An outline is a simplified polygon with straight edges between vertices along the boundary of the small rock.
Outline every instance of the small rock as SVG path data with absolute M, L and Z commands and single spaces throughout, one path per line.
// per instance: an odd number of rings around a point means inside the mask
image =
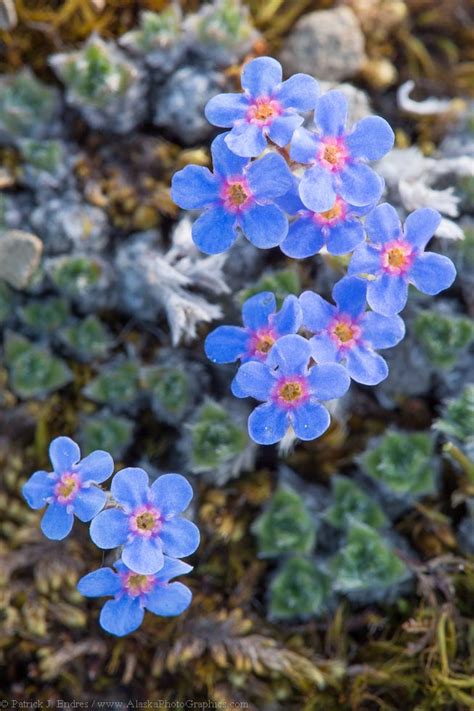
M 346 6 L 332 9 L 312 12 L 303 16 L 295 25 L 293 30 L 287 39 L 281 54 L 281 60 L 287 74 L 303 72 L 324 80 L 337 81 L 353 76 L 358 73 L 366 61 L 364 48 L 365 40 L 358 21 L 352 10 Z
M 21 289 L 27 286 L 30 279 L 39 266 L 41 256 L 43 248 L 42 242 L 36 235 L 18 230 L 9 230 L 0 234 L 0 279 L 5 280 L 8 284 L 17 289 Z

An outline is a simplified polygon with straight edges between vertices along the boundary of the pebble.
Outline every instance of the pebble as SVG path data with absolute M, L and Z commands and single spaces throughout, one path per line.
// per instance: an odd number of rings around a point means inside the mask
M 281 60 L 287 75 L 299 72 L 307 73 L 319 79 L 329 81 L 338 81 L 354 76 L 359 72 L 366 61 L 364 37 L 357 18 L 353 11 L 346 6 L 327 10 L 315 11 L 305 15 L 295 24 L 294 28 L 288 37 L 281 53 Z
M 22 289 L 26 287 L 30 279 L 39 266 L 43 247 L 42 241 L 34 234 L 18 230 L 8 230 L 0 234 L 0 279 L 4 280 L 11 286 L 17 289 Z

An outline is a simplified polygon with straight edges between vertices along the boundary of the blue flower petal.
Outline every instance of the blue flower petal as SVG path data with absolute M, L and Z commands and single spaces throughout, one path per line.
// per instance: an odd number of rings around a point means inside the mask
M 383 358 L 372 350 L 359 345 L 356 345 L 347 352 L 347 361 L 346 365 L 348 372 L 352 379 L 361 384 L 374 386 L 383 381 L 388 376 L 388 368 L 387 364 Z
M 441 216 L 439 212 L 430 208 L 422 208 L 416 210 L 407 217 L 404 226 L 406 240 L 420 251 L 424 249 L 437 230 L 441 221 Z
M 297 73 L 282 83 L 274 97 L 286 108 L 292 108 L 300 112 L 306 112 L 314 109 L 319 95 L 319 86 L 317 81 L 312 77 L 306 74 L 301 73 Z
M 101 450 L 96 450 L 83 459 L 75 468 L 74 470 L 79 476 L 82 482 L 93 481 L 97 483 L 101 483 L 105 481 L 112 475 L 114 468 L 114 462 L 111 456 L 108 452 Z
M 305 209 L 303 204 L 299 195 L 299 180 L 293 177 L 292 186 L 288 192 L 274 200 L 275 204 L 285 212 L 291 215 L 295 215 L 299 211 Z
M 316 159 L 316 155 L 319 144 L 319 139 L 315 134 L 300 126 L 295 132 L 292 139 L 290 149 L 290 155 L 291 159 L 303 164 L 308 164 L 312 162 Z
M 266 364 L 256 361 L 251 361 L 242 365 L 237 372 L 234 380 L 238 390 L 245 397 L 252 397 L 258 400 L 264 401 L 268 399 L 275 384 L 275 380 Z
M 270 315 L 274 314 L 276 310 L 276 300 L 273 292 L 261 292 L 251 297 L 244 302 L 242 308 L 242 317 L 245 327 L 253 331 L 268 326 Z
M 456 270 L 451 260 L 445 256 L 435 253 L 429 252 L 420 255 L 414 262 L 409 273 L 409 280 L 420 292 L 430 295 L 435 295 L 450 287 L 456 278 Z
M 397 212 L 393 206 L 388 203 L 383 203 L 372 210 L 365 220 L 365 228 L 372 243 L 383 244 L 402 237 L 402 226 Z
M 167 617 L 178 615 L 185 611 L 189 606 L 192 600 L 192 594 L 189 588 L 179 582 L 175 582 L 168 585 L 157 585 L 151 593 L 146 597 L 145 604 L 146 609 L 155 614 L 160 616 Z
M 159 476 L 151 487 L 154 502 L 162 514 L 166 516 L 183 512 L 189 505 L 193 497 L 193 491 L 192 487 L 185 477 L 179 474 L 170 473 Z
M 310 441 L 322 435 L 328 428 L 330 424 L 330 417 L 327 409 L 318 402 L 311 402 L 311 400 L 294 409 L 291 417 L 294 430 L 298 438 L 305 441 Z
M 324 135 L 337 137 L 343 134 L 347 120 L 348 108 L 348 100 L 342 92 L 333 90 L 328 92 L 320 97 L 317 103 L 315 113 L 315 122 Z
M 286 235 L 288 231 L 288 220 L 286 216 L 279 208 L 274 205 L 255 205 L 241 215 L 241 229 L 252 244 L 259 248 L 265 249 L 274 247 L 279 245 Z
M 269 402 L 259 406 L 250 414 L 248 422 L 248 429 L 250 437 L 258 444 L 267 445 L 273 444 L 281 440 L 285 434 L 289 426 L 288 415 L 286 411 L 280 408 L 273 403 Z
M 324 332 L 312 337 L 310 340 L 310 344 L 312 348 L 312 356 L 316 363 L 326 363 L 337 362 L 340 358 L 339 349 L 337 345 L 331 337 L 328 332 Z
M 336 193 L 334 187 L 333 175 L 319 166 L 314 166 L 305 171 L 300 183 L 299 190 L 300 196 L 302 201 L 307 208 L 314 212 L 323 212 L 331 209 L 335 202 L 336 198 Z
M 230 150 L 238 156 L 247 157 L 247 158 L 260 155 L 267 146 L 267 142 L 264 133 L 264 129 L 257 124 L 243 123 L 234 126 L 230 132 L 226 134 L 225 141 Z
M 376 312 L 386 316 L 393 316 L 402 310 L 406 304 L 408 293 L 408 283 L 402 276 L 394 276 L 384 273 L 376 279 L 369 282 L 367 292 L 367 300 L 371 308 Z
M 326 243 L 327 249 L 329 253 L 337 256 L 346 254 L 354 250 L 354 249 L 365 240 L 364 230 L 361 223 L 357 220 L 346 219 L 343 223 L 330 227 Z
M 346 143 L 353 157 L 368 160 L 377 160 L 381 158 L 392 149 L 395 137 L 393 131 L 387 121 L 378 116 L 369 116 L 356 123 L 353 130 L 346 138 Z
M 366 304 L 367 281 L 356 276 L 346 276 L 337 282 L 334 286 L 332 294 L 333 298 L 337 305 L 340 312 L 347 314 L 353 317 L 357 317 L 365 310 Z
M 99 548 L 106 549 L 114 548 L 124 544 L 126 542 L 130 532 L 127 515 L 122 511 L 115 508 L 111 508 L 101 512 L 92 520 L 89 531 L 91 539 Z
M 24 485 L 22 489 L 22 493 L 29 506 L 33 509 L 38 509 L 43 508 L 46 504 L 46 499 L 52 496 L 55 484 L 55 478 L 46 471 L 37 471 L 32 475 Z
M 173 175 L 171 189 L 171 196 L 174 202 L 180 207 L 184 209 L 200 209 L 217 202 L 219 195 L 219 181 L 217 177 L 210 172 L 208 168 L 195 165 L 189 165 Z
M 348 266 L 348 275 L 363 274 L 377 274 L 381 268 L 381 255 L 379 251 L 373 247 L 367 244 L 360 244 L 354 251 Z
M 249 339 L 249 335 L 246 330 L 240 327 L 232 326 L 220 326 L 213 330 L 206 338 L 204 345 L 206 355 L 213 363 L 231 363 L 242 357 L 245 353 Z
M 367 165 L 360 163 L 346 164 L 340 175 L 340 185 L 339 192 L 342 198 L 351 204 L 357 206 L 364 206 L 379 200 L 384 188 L 384 182 L 380 176 Z
M 234 397 L 241 399 L 248 397 L 247 393 L 239 386 L 237 379 L 237 375 L 234 377 L 231 382 L 230 389 Z
M 227 94 L 220 94 L 213 97 L 206 104 L 204 112 L 207 119 L 212 125 L 220 127 L 231 127 L 236 120 L 244 118 L 249 106 L 249 101 L 248 97 L 241 93 L 229 93 Z
M 104 508 L 107 498 L 106 493 L 96 486 L 91 486 L 86 488 L 82 488 L 78 493 L 73 503 L 74 514 L 83 522 L 89 522 Z
M 248 159 L 237 155 L 230 150 L 225 140 L 229 134 L 228 132 L 219 135 L 214 139 L 211 145 L 211 153 L 214 171 L 219 175 L 225 177 L 235 177 L 243 174 L 244 169 L 248 163 Z
M 237 236 L 236 229 L 236 217 L 231 213 L 226 212 L 222 206 L 211 209 L 203 213 L 192 225 L 192 238 L 197 247 L 203 252 L 207 254 L 217 254 L 226 251 L 235 241 Z
M 289 144 L 295 131 L 303 122 L 303 118 L 297 114 L 292 114 L 288 115 L 283 115 L 278 117 L 273 120 L 269 127 L 268 134 L 271 140 L 278 146 L 283 147 Z
M 111 600 L 107 601 L 101 611 L 99 621 L 103 629 L 111 634 L 121 637 L 126 635 L 136 630 L 143 623 L 144 611 L 141 605 L 139 597 L 132 597 L 125 595 L 116 600 Z
M 279 312 L 276 313 L 272 320 L 272 325 L 275 329 L 278 335 L 281 336 L 292 333 L 296 333 L 302 325 L 302 310 L 297 297 L 293 295 L 289 295 L 285 299 Z
M 317 399 L 323 401 L 335 399 L 343 396 L 349 388 L 350 384 L 350 379 L 344 367 L 341 365 L 333 363 L 323 363 L 312 366 L 308 378 L 311 392 Z
M 387 317 L 374 312 L 367 312 L 364 316 L 362 323 L 363 335 L 363 339 L 369 343 L 375 350 L 393 347 L 399 343 L 403 338 L 405 334 L 405 325 L 402 319 L 398 316 Z
M 285 160 L 278 154 L 274 153 L 270 153 L 251 163 L 247 173 L 248 183 L 253 195 L 257 201 L 266 200 L 272 200 L 287 193 L 293 187 L 293 176 Z
M 164 563 L 161 541 L 161 534 L 159 539 L 147 538 L 140 535 L 134 536 L 132 540 L 125 545 L 122 552 L 122 560 L 129 569 L 141 575 L 150 575 L 155 573 L 160 570 Z
M 112 481 L 111 488 L 111 492 L 114 499 L 127 510 L 132 510 L 141 504 L 146 503 L 149 489 L 149 478 L 147 473 L 142 468 L 134 467 L 129 467 L 123 469 L 116 473 Z
M 173 578 L 187 574 L 193 570 L 192 566 L 178 559 L 171 558 L 167 556 L 164 556 L 164 562 L 162 567 L 155 575 L 156 580 L 162 582 L 166 583 Z
M 87 597 L 115 596 L 121 589 L 121 584 L 120 577 L 110 567 L 103 567 L 84 576 L 77 582 L 77 589 L 80 594 Z
M 194 553 L 198 547 L 200 542 L 200 532 L 196 525 L 192 522 L 183 518 L 174 518 L 164 523 L 160 536 L 163 546 L 163 551 L 169 556 L 175 558 L 179 558 L 188 556 Z
M 283 241 L 280 246 L 281 251 L 286 255 L 293 258 L 300 259 L 312 256 L 319 252 L 326 242 L 322 231 L 319 225 L 310 217 L 302 216 L 290 225 L 287 236 Z
M 314 334 L 326 328 L 330 322 L 334 317 L 336 310 L 335 306 L 329 303 L 318 294 L 311 291 L 306 291 L 301 294 L 299 298 L 303 313 L 303 325 Z
M 73 525 L 74 517 L 72 513 L 68 512 L 67 507 L 68 506 L 57 503 L 53 503 L 49 505 L 44 514 L 40 525 L 42 531 L 46 537 L 52 540 L 63 540 L 70 532 Z
M 244 67 L 242 71 L 241 80 L 242 88 L 248 92 L 253 98 L 264 97 L 271 97 L 282 80 L 282 69 L 280 63 L 276 60 L 270 57 L 259 57 L 248 62 Z
M 80 450 L 78 445 L 70 438 L 61 436 L 54 439 L 49 446 L 49 455 L 55 472 L 61 474 L 72 470 L 73 466 L 80 460 Z
M 284 375 L 292 375 L 305 374 L 311 354 L 311 347 L 307 339 L 295 334 L 289 334 L 280 338 L 272 347 L 267 358 L 266 365 L 271 368 L 278 368 L 278 373 Z

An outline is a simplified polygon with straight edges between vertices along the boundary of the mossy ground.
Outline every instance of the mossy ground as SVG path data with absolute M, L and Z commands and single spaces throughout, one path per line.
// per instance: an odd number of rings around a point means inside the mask
M 18 490 L 31 471 L 47 466 L 47 445 L 55 434 L 75 434 L 79 420 L 94 409 L 80 391 L 94 377 L 90 366 L 72 362 L 73 383 L 43 401 L 18 401 L 10 389 L 5 371 L 0 369 L 0 677 L 0 698 L 23 700 L 94 700 L 180 701 L 247 702 L 248 708 L 261 709 L 277 704 L 283 709 L 461 711 L 474 707 L 474 564 L 460 552 L 454 530 L 465 512 L 465 497 L 472 494 L 472 484 L 455 463 L 444 460 L 440 493 L 418 505 L 396 523 L 396 530 L 408 539 L 417 558 L 408 561 L 416 577 L 416 591 L 393 604 L 356 608 L 345 601 L 324 617 L 297 624 L 267 622 L 265 589 L 275 563 L 258 559 L 251 526 L 276 487 L 277 453 L 263 451 L 255 471 L 218 488 L 198 482 L 196 519 L 202 529 L 202 543 L 192 562 L 196 568 L 187 581 L 195 593 L 192 608 L 183 616 L 169 621 L 149 615 L 140 631 L 121 641 L 103 634 L 97 624 L 99 602 L 82 599 L 74 589 L 78 578 L 103 561 L 89 541 L 86 528 L 77 524 L 69 541 L 60 544 L 43 539 L 38 528 L 40 514 L 27 510 Z M 374 32 L 368 35 L 369 57 L 387 57 L 399 67 L 400 78 L 421 78 L 421 86 L 439 93 L 467 93 L 473 88 L 474 25 L 456 20 L 463 1 L 408 0 L 407 14 L 392 33 Z M 176 213 L 167 191 L 171 174 L 189 161 L 206 162 L 202 148 L 183 150 L 178 146 L 149 136 L 140 143 L 132 141 L 125 155 L 112 157 L 114 170 L 100 161 L 95 137 L 84 138 L 85 157 L 77 170 L 84 181 L 93 176 L 111 221 L 120 229 L 147 229 L 159 220 L 167 226 Z M 3 72 L 30 65 L 41 77 L 52 80 L 44 60 L 51 51 L 80 42 L 94 30 L 109 38 L 134 27 L 139 9 L 161 10 L 164 0 L 105 2 L 82 0 L 17 0 L 18 25 L 12 32 L 0 32 L 4 44 L 0 67 Z M 349 471 L 354 457 L 362 452 L 367 441 L 391 425 L 411 430 L 427 430 L 437 415 L 434 402 L 406 398 L 395 411 L 385 411 L 364 391 L 345 428 L 335 425 L 323 439 L 300 447 L 287 457 L 287 463 L 305 480 L 327 486 L 332 471 Z M 256 51 L 273 51 L 301 13 L 333 4 L 303 0 L 249 1 L 253 16 L 265 39 Z M 148 411 L 142 413 L 124 465 L 144 458 L 162 466 L 177 437 L 176 430 L 158 424 Z M 111 319 L 110 328 L 149 362 L 152 351 L 148 333 Z M 395 123 L 428 149 L 439 138 L 439 125 L 425 120 L 408 124 L 398 116 Z M 293 265 L 306 289 L 309 277 L 306 267 Z M 368 81 L 364 86 L 376 104 L 385 103 Z M 14 174 L 15 152 L 4 153 L 9 173 Z M 198 2 L 185 3 L 195 9 Z

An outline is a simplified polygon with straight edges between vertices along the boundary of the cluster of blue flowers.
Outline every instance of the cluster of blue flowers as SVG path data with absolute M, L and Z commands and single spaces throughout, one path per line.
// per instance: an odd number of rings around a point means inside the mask
M 309 75 L 297 74 L 282 82 L 282 66 L 273 58 L 261 57 L 248 62 L 241 73 L 242 93 L 218 95 L 209 101 L 204 112 L 212 125 L 230 129 L 212 142 L 213 171 L 191 164 L 173 176 L 172 196 L 178 207 L 202 212 L 193 225 L 193 241 L 206 254 L 222 253 L 233 244 L 241 232 L 258 248 L 279 247 L 288 257 L 307 258 L 324 249 L 332 255 L 351 255 L 347 275 L 333 286 L 333 305 L 308 290 L 298 298 L 289 295 L 278 312 L 274 295 L 265 291 L 243 303 L 243 327 L 221 326 L 208 335 L 205 345 L 206 354 L 215 363 L 241 363 L 231 387 L 235 397 L 251 397 L 261 402 L 249 417 L 249 435 L 259 444 L 272 444 L 281 440 L 291 427 L 300 440 L 313 440 L 329 428 L 330 416 L 322 402 L 344 396 L 352 380 L 365 385 L 376 385 L 389 375 L 386 361 L 376 351 L 396 345 L 404 336 L 405 326 L 398 314 L 406 305 L 409 283 L 425 294 L 434 295 L 452 285 L 456 272 L 450 259 L 424 250 L 442 220 L 438 212 L 429 208 L 413 211 L 402 226 L 396 210 L 387 203 L 376 206 L 384 189 L 384 181 L 368 164 L 391 151 L 395 134 L 383 117 L 369 116 L 347 129 L 348 102 L 341 92 L 331 91 L 320 97 L 318 83 Z M 303 126 L 311 110 L 315 121 L 310 128 Z
M 178 559 L 191 555 L 199 545 L 199 531 L 194 523 L 179 516 L 188 507 L 193 495 L 192 487 L 184 477 L 178 474 L 160 475 L 150 487 L 148 474 L 142 468 L 126 468 L 116 473 L 112 480 L 110 496 L 99 485 L 111 477 L 115 466 L 112 457 L 105 451 L 96 451 L 81 460 L 79 446 L 68 437 L 58 437 L 52 441 L 49 450 L 53 472 L 36 471 L 23 486 L 23 494 L 31 509 L 47 507 L 41 522 L 41 530 L 49 539 L 62 540 L 71 532 L 75 517 L 84 522 L 90 522 L 90 537 L 101 550 L 123 547 L 121 557 L 113 564 L 114 570 L 108 567 L 100 568 L 83 577 L 78 584 L 79 593 L 89 597 L 110 596 L 114 598 L 105 603 L 100 615 L 100 625 L 111 634 L 123 636 L 137 629 L 142 624 L 145 608 L 156 615 L 173 616 L 182 613 L 190 604 L 193 594 L 184 584 L 169 580 L 192 571 L 192 567 Z

